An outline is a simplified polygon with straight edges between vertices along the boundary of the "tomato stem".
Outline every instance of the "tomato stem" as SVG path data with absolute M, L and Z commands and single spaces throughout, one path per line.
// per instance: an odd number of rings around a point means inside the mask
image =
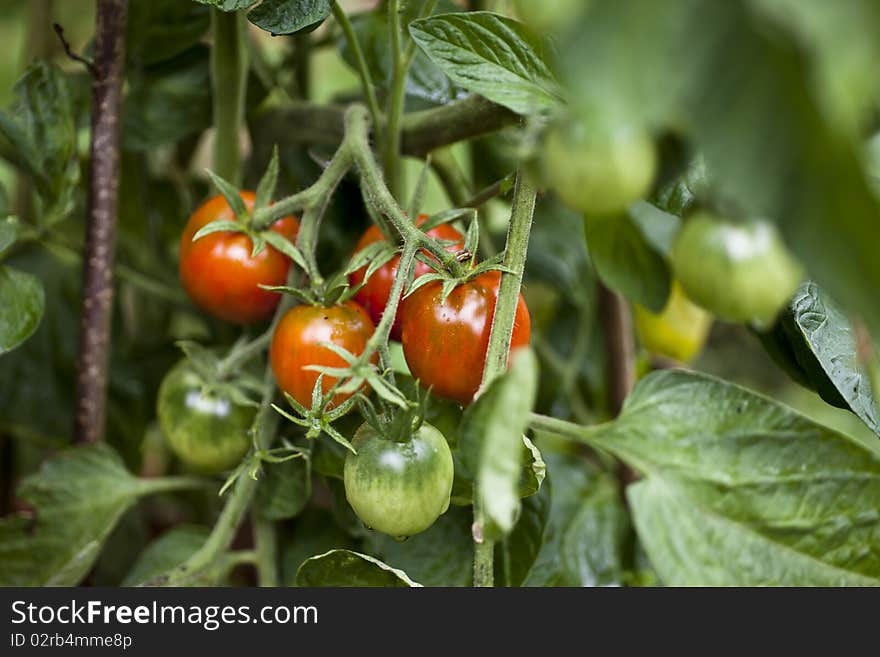
M 222 380 L 235 371 L 239 367 L 267 349 L 272 339 L 272 332 L 266 331 L 249 342 L 239 347 L 232 349 L 223 360 L 221 360 L 217 368 L 217 379 Z
M 391 76 L 391 86 L 387 101 L 387 124 L 384 136 L 384 171 L 392 195 L 397 199 L 401 198 L 403 183 L 402 176 L 400 120 L 403 112 L 408 64 L 405 63 L 401 45 L 400 5 L 399 0 L 387 0 L 387 7 L 392 71 Z
M 240 183 L 241 173 L 240 131 L 243 123 L 248 65 L 248 51 L 246 45 L 246 25 L 244 12 L 228 12 L 212 9 L 213 46 L 211 52 L 212 95 L 215 134 L 214 139 L 213 172 L 236 185 Z
M 277 534 L 275 524 L 270 520 L 261 517 L 258 513 L 253 513 L 253 525 L 255 548 L 255 560 L 258 576 L 258 583 L 260 587 L 276 587 L 280 585 L 278 566 Z
M 381 141 L 381 116 L 373 82 L 358 38 L 346 13 L 340 8 L 338 3 L 334 0 L 332 7 L 334 18 L 341 29 L 354 58 L 363 91 L 374 129 L 377 133 L 377 139 Z
M 537 191 L 520 169 L 517 174 L 503 263 L 507 271 L 502 272 L 487 350 L 481 385 L 482 390 L 495 378 L 506 371 L 523 273 L 527 256 L 530 233 Z M 481 535 L 484 519 L 478 493 L 475 485 L 474 492 L 474 587 L 493 587 L 494 543 Z

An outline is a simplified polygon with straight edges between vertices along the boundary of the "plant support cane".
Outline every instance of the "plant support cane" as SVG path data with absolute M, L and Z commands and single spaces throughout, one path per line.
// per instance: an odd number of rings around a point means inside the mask
M 119 144 L 124 58 L 124 41 L 128 0 L 99 0 L 97 4 L 94 73 L 92 84 L 92 128 L 90 152 L 92 167 L 88 204 L 89 208 L 83 278 L 83 299 L 75 402 L 74 443 L 93 443 L 103 440 L 106 410 L 106 393 L 112 307 L 113 303 L 113 273 L 119 181 Z

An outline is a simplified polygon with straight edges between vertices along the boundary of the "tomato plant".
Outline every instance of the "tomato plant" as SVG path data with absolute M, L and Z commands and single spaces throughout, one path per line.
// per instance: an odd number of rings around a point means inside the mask
M 207 312 L 226 321 L 239 324 L 249 324 L 267 320 L 272 316 L 280 300 L 278 295 L 261 288 L 260 285 L 277 286 L 284 284 L 291 263 L 288 257 L 269 246 L 254 256 L 252 239 L 243 233 L 228 231 L 213 232 L 194 241 L 197 232 L 213 221 L 235 221 L 235 215 L 224 197 L 218 194 L 210 198 L 195 211 L 186 224 L 180 239 L 179 266 L 182 285 L 192 300 Z M 270 229 L 289 239 L 295 239 L 299 224 L 295 217 L 287 216 L 275 222 Z M 247 208 L 253 209 L 255 194 L 247 191 L 240 194 Z
M 458 286 L 444 299 L 442 284 L 437 282 L 424 285 L 404 301 L 401 317 L 403 351 L 411 372 L 425 386 L 430 388 L 434 394 L 466 405 L 471 402 L 481 383 L 493 317 L 498 296 L 500 273 L 496 271 L 486 273 Z M 517 301 L 510 349 L 528 346 L 530 337 L 530 315 L 521 294 Z
M 876 0 L 777 3 L 752 0 L 583 1 L 113 0 L 4 3 L 0 34 L 16 35 L 0 67 L 0 585 L 301 586 L 880 586 L 880 457 L 880 321 L 878 72 L 880 13 Z
M 390 296 L 391 287 L 398 271 L 400 258 L 395 256 L 380 267 L 365 281 L 367 266 L 362 267 L 351 274 L 349 278 L 352 287 L 362 286 L 354 298 L 368 311 L 375 324 L 380 321 Z M 463 248 L 463 236 L 454 228 L 445 223 L 429 230 L 427 234 L 439 240 L 445 240 L 452 243 L 447 249 L 453 252 Z M 369 245 L 379 242 L 384 239 L 379 228 L 374 225 L 367 229 L 358 242 L 354 253 L 360 252 Z M 418 278 L 433 271 L 427 263 L 416 262 L 414 278 Z M 401 334 L 400 317 L 395 318 L 391 331 L 392 339 L 400 340 Z M 428 219 L 428 215 L 419 215 L 416 225 L 420 225 Z
M 346 498 L 356 513 L 368 527 L 395 537 L 404 538 L 427 530 L 449 506 L 453 477 L 453 464 L 452 455 L 445 438 L 435 427 L 423 423 L 415 432 L 401 440 L 394 440 L 365 424 L 358 429 L 352 441 L 357 452 L 346 455 L 344 474 Z

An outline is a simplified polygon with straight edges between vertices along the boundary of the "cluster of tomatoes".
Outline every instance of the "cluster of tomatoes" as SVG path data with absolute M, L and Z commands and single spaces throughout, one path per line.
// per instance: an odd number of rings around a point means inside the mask
M 407 536 L 426 529 L 448 507 L 453 477 L 452 455 L 445 438 L 436 428 L 424 423 L 403 439 L 391 438 L 365 423 L 352 440 L 357 453 L 348 455 L 344 470 L 347 499 L 366 525 L 395 536 Z M 499 271 L 487 271 L 457 286 L 444 298 L 440 280 L 423 285 L 399 304 L 390 337 L 402 343 L 404 355 L 413 376 L 438 396 L 469 405 L 480 385 L 500 280 Z M 189 219 L 180 242 L 180 276 L 185 291 L 201 309 L 221 319 L 238 325 L 269 321 L 280 303 L 280 295 L 261 286 L 284 286 L 291 263 L 288 257 L 269 245 L 254 256 L 251 238 L 244 232 L 222 231 L 209 233 L 193 241 L 197 232 L 211 222 L 237 220 L 225 197 L 217 196 L 204 203 Z M 388 303 L 401 258 L 396 255 L 366 279 L 367 265 L 351 274 L 349 283 L 357 291 L 354 298 L 337 304 L 297 304 L 280 317 L 271 340 L 269 359 L 278 387 L 308 409 L 320 374 L 313 368 L 344 368 L 349 364 L 326 344 L 333 344 L 357 357 L 363 354 Z M 190 465 L 203 470 L 220 471 L 237 465 L 250 446 L 245 409 L 222 395 L 213 395 L 186 361 L 170 373 L 160 390 L 159 415 L 163 430 L 173 450 Z M 519 297 L 511 348 L 529 344 L 531 320 L 523 298 Z M 444 223 L 426 232 L 456 252 L 463 247 L 463 235 Z M 290 215 L 275 222 L 271 228 L 293 242 L 299 223 Z M 356 246 L 356 253 L 385 237 L 375 226 L 366 231 Z M 338 378 L 324 374 L 320 384 L 325 397 L 333 391 Z M 326 407 L 339 406 L 355 392 L 336 392 Z M 416 261 L 415 278 L 433 271 L 426 263 Z M 249 212 L 256 198 L 251 192 L 240 193 Z

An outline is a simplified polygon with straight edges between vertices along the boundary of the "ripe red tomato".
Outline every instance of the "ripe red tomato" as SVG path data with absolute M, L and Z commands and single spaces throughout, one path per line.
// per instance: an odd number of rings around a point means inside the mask
M 258 284 L 281 285 L 285 283 L 290 265 L 290 259 L 269 245 L 255 257 L 251 257 L 252 243 L 250 236 L 233 231 L 211 233 L 193 243 L 192 238 L 204 225 L 216 220 L 235 221 L 234 214 L 223 195 L 216 195 L 202 204 L 189 219 L 181 237 L 179 256 L 179 268 L 182 284 L 189 297 L 201 308 L 212 315 L 230 323 L 249 324 L 267 320 L 271 317 L 280 301 L 280 295 L 260 288 Z M 296 217 L 286 216 L 273 223 L 272 229 L 291 240 L 295 239 L 299 226 Z M 255 194 L 249 191 L 242 191 L 241 196 L 249 210 L 254 206 Z
M 330 343 L 340 346 L 357 356 L 362 353 L 375 328 L 367 312 L 356 302 L 348 301 L 331 307 L 304 305 L 296 306 L 284 314 L 274 332 L 270 349 L 270 361 L 278 386 L 307 408 L 311 407 L 312 392 L 320 372 L 302 369 L 306 366 L 347 367 L 347 362 L 321 343 Z M 325 395 L 338 379 L 325 375 L 321 385 Z M 336 406 L 348 399 L 353 393 L 335 395 L 330 405 Z M 378 355 L 374 354 L 372 361 L 378 363 Z
M 395 256 L 375 272 L 354 297 L 366 309 L 375 324 L 379 323 L 390 296 L 391 288 L 399 266 L 400 256 Z M 463 248 L 464 239 L 460 232 L 448 224 L 442 224 L 426 232 L 430 236 L 440 240 L 455 241 L 455 244 L 448 247 L 449 251 L 454 252 Z M 371 244 L 383 240 L 384 237 L 378 227 L 373 225 L 363 234 L 355 249 L 355 254 Z M 367 267 L 363 267 L 349 276 L 350 286 L 355 287 L 363 282 Z M 427 264 L 416 260 L 415 277 L 417 278 L 432 271 Z M 399 340 L 401 336 L 400 315 L 399 311 L 390 334 L 392 339 Z M 417 224 L 422 225 L 429 216 L 423 214 L 418 217 Z
M 431 386 L 435 395 L 457 401 L 464 405 L 469 404 L 480 386 L 500 281 L 500 271 L 489 271 L 455 288 L 445 301 L 442 300 L 442 282 L 427 283 L 402 302 L 401 315 L 403 352 L 412 374 L 426 387 Z M 520 294 L 516 310 L 511 349 L 528 345 L 530 338 L 530 317 L 524 298 Z

